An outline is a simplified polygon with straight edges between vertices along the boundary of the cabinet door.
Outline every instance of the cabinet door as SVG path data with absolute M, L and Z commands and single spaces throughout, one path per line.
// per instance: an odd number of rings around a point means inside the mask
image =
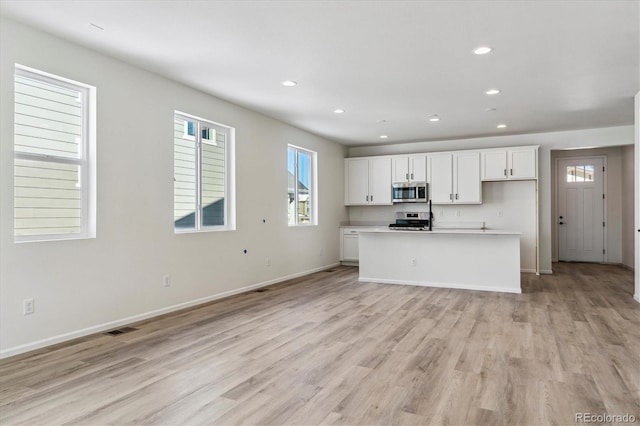
M 537 176 L 537 164 L 536 160 L 537 150 L 536 148 L 528 148 L 524 149 L 517 149 L 509 150 L 509 179 L 535 179 Z
M 427 178 L 427 163 L 425 154 L 420 156 L 410 156 L 408 160 L 409 160 L 409 180 L 416 182 L 426 182 Z
M 484 151 L 481 156 L 482 166 L 481 168 L 482 172 L 482 180 L 494 181 L 495 180 L 503 180 L 507 179 L 508 172 L 507 168 L 507 150 L 491 151 Z
M 347 205 L 359 205 L 368 204 L 368 194 L 369 184 L 368 180 L 369 170 L 369 159 L 348 159 L 345 161 L 346 169 L 346 189 L 345 200 Z
M 409 180 L 409 167 L 408 169 L 409 163 L 407 157 L 392 157 L 392 183 L 401 182 L 405 182 Z
M 470 204 L 481 203 L 481 190 L 480 167 L 480 152 L 465 152 L 463 153 L 458 153 L 454 155 L 454 184 L 455 188 L 454 195 L 454 203 Z
M 357 232 L 356 234 L 343 234 L 343 260 L 348 261 L 359 261 L 359 240 Z
M 369 159 L 369 204 L 383 204 L 392 205 L 392 192 L 391 169 L 391 157 L 383 157 L 381 158 L 373 158 Z
M 440 154 L 428 155 L 428 170 L 429 196 L 433 203 L 451 203 L 452 201 L 453 176 L 452 163 L 452 154 L 447 153 L 445 154 Z

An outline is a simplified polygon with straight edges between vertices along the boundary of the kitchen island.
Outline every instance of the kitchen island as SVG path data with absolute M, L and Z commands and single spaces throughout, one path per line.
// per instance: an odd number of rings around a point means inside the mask
M 359 231 L 359 281 L 490 291 L 521 293 L 520 276 L 520 232 L 493 230 L 457 230 L 447 229 L 428 231 L 411 231 L 380 229 Z

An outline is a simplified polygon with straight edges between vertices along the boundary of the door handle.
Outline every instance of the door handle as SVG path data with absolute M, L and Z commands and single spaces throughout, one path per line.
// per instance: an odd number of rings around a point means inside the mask
M 565 223 L 561 221 L 561 222 L 558 223 L 561 225 L 563 225 Z

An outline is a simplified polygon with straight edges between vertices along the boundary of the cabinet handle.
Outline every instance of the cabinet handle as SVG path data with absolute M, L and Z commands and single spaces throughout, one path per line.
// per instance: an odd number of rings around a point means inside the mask
M 369 197 L 367 194 L 366 199 L 367 203 L 369 201 Z
M 406 180 L 409 180 L 409 175 L 407 172 L 406 176 Z
M 414 178 L 414 174 L 412 172 L 411 174 L 411 180 L 415 179 Z
M 452 202 L 453 198 L 453 194 L 450 193 L 450 199 Z
M 458 200 L 459 198 L 459 194 L 456 193 L 455 195 L 455 199 Z
M 504 175 L 506 178 L 507 174 L 507 169 L 504 169 Z
M 513 169 L 510 169 L 510 175 L 513 175 Z
M 373 202 L 373 195 L 370 196 L 370 201 Z

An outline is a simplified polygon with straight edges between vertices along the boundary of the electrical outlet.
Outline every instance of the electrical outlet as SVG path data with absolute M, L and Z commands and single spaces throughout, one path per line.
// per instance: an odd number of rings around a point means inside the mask
M 460 210 L 457 210 L 456 212 L 456 216 L 459 217 L 461 216 L 461 214 Z
M 171 284 L 170 279 L 170 275 L 164 275 L 163 280 L 163 286 L 166 287 L 170 287 Z
M 33 314 L 35 310 L 34 303 L 34 299 L 30 298 L 31 299 L 25 299 L 23 302 L 23 314 L 26 315 Z
M 438 212 L 438 216 L 440 217 L 444 217 L 444 212 L 445 211 L 441 210 Z
M 499 217 L 503 217 L 503 212 L 504 211 L 500 210 L 497 212 L 497 216 Z
M 417 260 L 416 258 L 412 258 L 411 261 L 411 266 L 415 266 L 413 267 L 417 266 Z

